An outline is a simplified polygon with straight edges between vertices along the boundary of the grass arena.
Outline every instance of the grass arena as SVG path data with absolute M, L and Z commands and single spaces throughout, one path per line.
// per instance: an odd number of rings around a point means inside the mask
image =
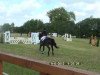
M 89 39 L 85 39 L 73 38 L 73 41 L 70 42 L 64 41 L 62 37 L 56 37 L 54 38 L 57 44 L 60 48 L 58 49 L 54 48 L 54 52 L 55 54 L 53 57 L 50 51 L 50 55 L 48 58 L 47 54 L 47 50 L 48 52 L 47 47 L 45 50 L 43 55 L 39 50 L 39 44 L 35 45 L 31 44 L 21 44 L 23 43 L 19 44 L 0 44 L 0 50 L 1 52 L 12 53 L 12 54 L 21 56 L 28 57 L 34 59 L 40 60 L 48 62 L 48 64 L 53 65 L 61 65 L 66 67 L 68 66 L 77 68 L 86 70 L 100 73 L 100 47 L 91 46 L 89 43 Z M 8 74 L 11 75 L 39 75 L 39 73 L 35 71 L 24 68 L 11 64 L 5 62 L 3 65 L 4 67 L 3 71 Z M 15 33 L 14 36 L 16 36 Z M 11 69 L 8 68 L 10 67 Z M 25 34 L 24 36 L 26 36 Z

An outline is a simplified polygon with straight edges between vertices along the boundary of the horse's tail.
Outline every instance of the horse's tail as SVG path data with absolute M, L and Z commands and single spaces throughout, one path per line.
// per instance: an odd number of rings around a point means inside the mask
M 59 48 L 55 42 L 54 38 L 53 40 L 52 38 L 52 44 L 56 47 L 54 48 Z
M 99 39 L 97 39 L 97 43 L 96 46 L 99 47 Z

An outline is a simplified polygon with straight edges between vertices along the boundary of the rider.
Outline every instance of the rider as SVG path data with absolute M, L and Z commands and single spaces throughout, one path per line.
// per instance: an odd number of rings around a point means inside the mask
M 42 32 L 42 36 L 43 35 L 41 39 L 43 42 L 47 37 L 47 32 L 45 27 Z

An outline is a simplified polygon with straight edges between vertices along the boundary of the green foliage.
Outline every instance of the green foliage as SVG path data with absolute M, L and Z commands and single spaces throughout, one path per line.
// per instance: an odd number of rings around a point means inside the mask
M 25 68 L 12 64 L 4 62 L 3 65 L 3 71 L 9 75 L 39 75 L 39 72 L 29 69 Z
M 2 30 L 5 31 L 9 31 L 11 29 L 11 25 L 9 23 L 5 23 L 4 25 L 3 23 Z
M 72 12 L 68 12 L 70 17 L 70 20 L 74 21 L 75 20 L 76 20 L 75 14 Z
M 11 32 L 14 32 L 14 23 L 11 23 Z
M 75 20 L 75 16 L 73 12 L 68 12 L 62 7 L 59 8 L 57 8 L 52 10 L 47 13 L 47 14 L 50 19 L 51 25 L 51 29 L 52 27 L 53 31 L 59 33 L 60 34 L 69 33 L 73 32 L 69 29 L 71 28 L 71 29 L 75 27 L 71 27 L 75 25 L 74 20 Z M 72 24 L 72 25 L 71 26 L 71 24 Z
M 78 33 L 79 31 L 79 36 L 81 37 L 85 37 L 83 36 L 84 34 L 86 38 L 87 37 L 90 37 L 92 34 L 98 36 L 99 38 L 100 34 L 100 18 L 86 18 L 85 20 L 81 21 L 78 23 L 77 24 L 77 25 L 79 29 Z
M 2 32 L 9 31 L 13 32 L 14 28 L 14 23 L 10 24 L 8 23 L 4 23 L 1 27 Z
M 31 32 L 37 32 L 38 31 L 39 32 L 43 27 L 43 22 L 39 20 L 36 20 L 32 19 L 24 23 L 22 27 L 23 29 L 26 33 Z M 21 30 L 22 30 L 22 29 L 21 28 Z
M 22 25 L 21 27 L 14 27 L 14 32 L 15 32 L 19 33 L 25 31 L 22 29 Z
M 62 7 L 61 8 L 57 8 L 48 12 L 47 15 L 48 13 L 48 17 L 49 17 L 51 22 L 56 21 L 61 21 L 59 20 L 65 21 L 69 21 L 70 20 L 70 16 L 69 16 L 67 11 Z

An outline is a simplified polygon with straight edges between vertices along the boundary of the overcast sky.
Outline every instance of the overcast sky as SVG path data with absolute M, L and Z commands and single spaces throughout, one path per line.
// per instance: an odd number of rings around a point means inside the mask
M 80 21 L 86 18 L 91 16 L 96 17 L 94 18 L 100 17 L 100 0 L 0 0 L 0 25 L 4 24 L 5 23 L 10 23 L 14 22 L 15 24 L 15 26 L 22 26 L 24 22 L 25 23 L 27 20 L 34 19 L 41 19 L 44 23 L 49 22 L 49 17 L 48 19 L 47 13 L 48 11 L 54 9 L 54 8 L 63 7 L 68 11 L 73 11 L 75 13 L 76 17 L 76 22 Z

